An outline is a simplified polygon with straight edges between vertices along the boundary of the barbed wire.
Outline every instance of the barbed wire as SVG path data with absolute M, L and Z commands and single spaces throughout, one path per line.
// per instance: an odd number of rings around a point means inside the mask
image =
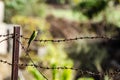
M 115 38 L 107 36 L 102 35 L 100 36 L 86 36 L 76 37 L 63 39 L 38 39 L 40 40 L 36 39 L 33 41 L 40 42 L 58 42 L 56 43 L 63 42 L 74 41 L 82 39 L 97 39 L 110 40 L 118 40 L 118 38 Z M 4 37 L 13 36 L 13 34 L 7 34 L 3 35 L 0 35 L 0 37 Z M 23 35 L 19 35 L 20 37 L 26 40 L 29 40 L 31 38 L 25 37 Z
M 111 40 L 118 40 L 118 38 L 114 38 L 106 36 L 85 36 L 81 37 L 77 37 L 64 39 L 39 39 L 41 40 L 36 39 L 33 41 L 40 42 L 59 42 L 57 43 L 62 42 L 74 41 L 82 39 L 98 39 Z M 29 40 L 31 38 L 24 37 L 22 34 L 20 37 L 26 40 Z
M 112 76 L 116 75 L 120 75 L 120 69 L 119 71 L 109 72 L 104 72 L 106 73 L 102 72 L 94 72 L 86 70 L 83 70 L 79 68 L 71 67 L 61 66 L 63 67 L 59 66 L 61 67 L 47 67 L 49 66 L 46 67 L 35 64 L 19 64 L 18 63 L 19 67 L 23 67 L 27 66 L 25 67 L 29 66 L 33 66 L 33 67 L 47 70 L 54 70 L 52 69 L 61 70 L 70 70 L 79 71 L 83 76 L 84 74 L 93 75 L 101 76 L 108 75 Z M 81 37 L 70 38 L 64 39 L 39 39 L 41 40 L 36 39 L 33 41 L 40 42 L 59 42 L 57 43 L 62 42 L 74 41 L 82 39 L 98 39 L 113 40 L 118 40 L 118 38 L 114 38 L 107 36 L 85 36 Z M 9 39 L 10 38 L 14 38 L 13 34 L 8 34 L 4 35 L 0 35 L 0 37 L 8 37 L 0 41 L 0 43 L 4 41 Z M 4 60 L 0 60 L 1 63 L 5 63 L 6 64 L 11 65 L 13 64 Z M 25 37 L 22 35 L 20 35 L 20 37 L 26 40 L 29 40 L 30 38 Z M 19 42 L 26 53 L 26 50 L 23 44 L 19 41 Z M 47 79 L 43 74 L 42 75 Z M 8 36 L 12 35 L 11 36 L 11 37 Z
M 11 38 L 14 38 L 12 37 L 8 37 L 6 38 L 1 40 L 0 43 L 1 43 Z
M 5 60 L 0 59 L 0 62 L 6 64 L 11 65 L 13 64 Z
M 37 68 L 35 69 L 39 68 L 34 65 L 36 65 L 30 56 L 28 50 L 26 50 L 23 44 L 18 40 L 17 40 L 26 54 L 24 55 L 28 56 L 33 65 L 33 67 Z M 38 70 L 43 77 L 47 80 L 48 80 L 46 76 L 40 71 Z
M 54 69 L 61 70 L 66 69 L 73 70 L 81 72 L 81 74 L 86 74 L 93 75 L 97 75 L 102 76 L 108 74 L 108 73 L 100 73 L 101 72 L 96 73 L 89 71 L 84 71 L 78 68 L 69 67 L 63 66 L 65 67 L 45 67 L 34 64 L 19 64 L 19 66 L 33 66 L 37 68 L 45 69 L 49 70 Z M 73 41 L 81 39 L 99 39 L 112 40 L 118 40 L 118 38 L 114 38 L 106 36 L 88 36 L 90 37 L 86 36 L 84 36 L 82 37 L 69 38 L 65 39 L 53 40 L 55 39 L 51 40 L 47 40 L 49 39 L 43 40 L 42 39 L 40 40 L 35 39 L 34 41 L 41 42 L 62 42 Z M 29 40 L 30 38 L 25 37 L 22 35 L 20 35 L 20 37 L 26 40 Z M 110 74 L 115 75 L 116 73 L 120 75 L 120 72 L 115 72 L 113 73 L 109 73 Z M 22 47 L 22 49 L 26 50 L 25 49 L 25 48 L 21 42 L 20 43 Z
M 11 38 L 13 38 L 13 34 L 3 34 L 5 35 L 0 35 L 0 37 L 6 37 L 4 39 L 0 40 L 0 44 L 1 43 Z
M 6 37 L 14 35 L 12 33 L 10 34 L 3 34 L 5 35 L 0 34 L 0 37 Z
M 83 70 L 79 68 L 69 67 L 64 66 L 62 67 L 45 67 L 35 64 L 18 64 L 19 67 L 28 67 L 29 66 L 34 67 L 35 66 L 37 68 L 48 70 L 54 70 L 52 69 L 59 70 L 70 70 L 79 71 L 82 75 L 86 74 L 91 75 L 93 75 L 96 76 L 94 75 L 99 76 L 110 75 L 111 76 L 120 75 L 120 70 L 111 72 L 107 71 L 109 72 L 94 72 L 86 70 Z M 0 60 L 1 63 L 7 64 L 11 66 L 13 64 L 5 60 Z
M 38 39 L 40 40 L 36 39 L 33 41 L 42 42 L 63 42 L 74 41 L 82 39 L 97 39 L 110 40 L 118 40 L 118 38 L 114 38 L 109 36 L 102 35 L 98 36 L 86 36 L 76 37 L 63 39 Z M 13 36 L 12 32 L 11 34 L 0 35 L 0 37 L 4 37 Z M 26 40 L 29 40 L 31 38 L 25 37 L 23 35 L 19 35 L 20 37 Z

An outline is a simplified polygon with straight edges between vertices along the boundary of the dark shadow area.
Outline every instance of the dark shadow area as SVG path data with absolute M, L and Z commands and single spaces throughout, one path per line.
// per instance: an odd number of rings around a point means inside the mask
M 109 70 L 111 70 L 116 71 L 120 69 L 120 29 L 116 26 L 112 24 L 105 24 L 102 22 L 98 23 L 91 23 L 89 27 L 86 27 L 87 30 L 88 28 L 89 33 L 93 32 L 98 35 L 105 35 L 103 34 L 107 35 L 109 33 L 113 34 L 112 37 L 118 39 L 116 40 L 96 40 L 92 41 L 92 40 L 89 41 L 88 39 L 87 44 L 88 51 L 86 51 L 86 47 L 81 48 L 83 49 L 77 50 L 82 45 L 81 42 L 77 42 L 76 44 L 69 47 L 67 51 L 69 52 L 68 56 L 73 59 L 74 63 L 74 67 L 78 67 L 83 70 L 86 70 L 96 72 L 96 73 L 99 72 L 98 67 L 96 67 L 97 65 L 95 64 L 98 59 L 99 64 L 100 63 L 99 67 L 101 67 L 101 72 L 106 73 L 104 72 L 109 72 Z M 93 75 L 92 78 L 93 76 L 95 80 L 103 80 L 104 77 L 103 76 Z M 81 76 L 80 72 L 75 73 L 77 74 L 75 78 L 75 80 L 76 80 L 80 77 L 82 77 L 82 74 Z M 112 78 L 114 78 L 114 80 L 116 80 L 120 77 L 117 76 Z M 86 76 L 92 76 L 90 75 L 83 75 Z M 87 24 L 83 24 L 81 25 L 85 25 Z M 79 28 L 81 28 L 80 26 Z

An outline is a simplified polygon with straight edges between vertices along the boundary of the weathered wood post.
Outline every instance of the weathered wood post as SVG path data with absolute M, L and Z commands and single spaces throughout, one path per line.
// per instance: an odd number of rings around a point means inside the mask
M 20 26 L 15 26 L 14 28 L 13 41 L 13 48 L 12 61 L 12 67 L 11 80 L 18 80 L 18 70 L 19 56 L 19 46 L 20 32 Z

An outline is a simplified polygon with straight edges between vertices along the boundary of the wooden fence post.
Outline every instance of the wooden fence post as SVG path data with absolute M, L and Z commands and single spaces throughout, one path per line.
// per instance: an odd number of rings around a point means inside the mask
M 12 67 L 11 80 L 18 80 L 18 70 L 19 56 L 19 41 L 18 41 L 20 38 L 20 26 L 16 26 L 14 27 L 13 40 L 13 48 L 12 61 Z

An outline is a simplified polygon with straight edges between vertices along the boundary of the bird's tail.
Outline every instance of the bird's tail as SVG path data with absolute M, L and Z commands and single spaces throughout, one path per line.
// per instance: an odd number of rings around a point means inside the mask
M 26 49 L 28 52 L 29 48 L 30 44 L 29 43 Z
M 26 55 L 24 56 L 27 56 L 29 51 L 29 47 L 30 45 L 29 43 L 26 49 Z

